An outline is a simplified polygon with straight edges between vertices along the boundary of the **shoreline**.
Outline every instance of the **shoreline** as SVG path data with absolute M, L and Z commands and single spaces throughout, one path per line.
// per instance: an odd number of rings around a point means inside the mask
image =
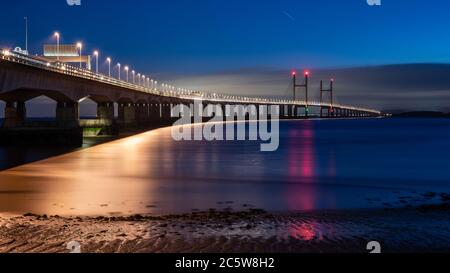
M 384 209 L 270 213 L 256 209 L 243 211 L 215 210 L 176 215 L 154 216 L 137 215 L 125 217 L 65 217 L 27 214 L 20 216 L 0 217 L 0 253 L 68 253 L 67 244 L 73 241 L 80 243 L 83 253 L 237 253 L 245 252 L 254 253 L 367 253 L 366 244 L 371 241 L 378 241 L 382 244 L 384 252 L 401 253 L 450 252 L 450 203 L 443 203 L 439 205 L 430 205 L 413 208 L 393 209 Z

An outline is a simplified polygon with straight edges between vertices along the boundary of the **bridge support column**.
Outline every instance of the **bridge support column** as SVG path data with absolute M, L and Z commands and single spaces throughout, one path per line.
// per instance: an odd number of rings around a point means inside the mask
M 25 103 L 23 102 L 7 102 L 6 105 L 5 109 L 4 122 L 3 127 L 5 128 L 9 128 L 20 127 L 24 122 L 26 118 L 26 110 Z
M 160 106 L 158 102 L 153 102 L 149 104 L 149 119 L 152 124 L 155 124 L 160 122 L 161 118 Z
M 101 102 L 97 104 L 97 118 L 101 120 L 110 121 L 112 122 L 114 119 L 114 103 L 112 102 Z
M 289 106 L 287 105 L 283 105 L 283 119 L 288 119 L 289 117 Z
M 289 116 L 292 120 L 293 119 L 296 117 L 295 110 L 295 105 L 289 105 Z
M 143 104 L 138 104 L 135 106 L 136 112 L 136 120 L 139 125 L 145 125 L 149 120 L 149 105 L 145 103 Z
M 161 106 L 161 114 L 162 122 L 165 124 L 170 124 L 172 119 L 171 116 L 171 105 L 168 103 L 162 103 Z
M 59 128 L 60 127 L 70 128 L 79 127 L 79 104 L 76 102 L 58 102 L 57 104 L 56 113 L 56 117 Z
M 119 103 L 118 108 L 118 118 L 119 122 L 125 125 L 132 125 L 136 123 L 136 108 L 134 104 L 130 103 Z

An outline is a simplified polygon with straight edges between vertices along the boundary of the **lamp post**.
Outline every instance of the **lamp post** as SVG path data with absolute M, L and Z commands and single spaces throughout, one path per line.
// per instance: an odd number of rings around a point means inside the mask
M 77 45 L 78 50 L 79 48 L 80 54 L 80 70 L 82 67 L 82 50 L 83 46 L 81 42 L 78 42 Z
M 129 67 L 128 66 L 124 66 L 126 67 L 124 68 L 126 72 L 126 81 L 129 82 Z
M 27 56 L 28 54 L 28 17 L 24 17 L 25 23 L 25 49 Z
M 55 32 L 54 35 L 56 37 L 57 45 L 57 59 L 59 62 L 60 56 L 60 34 L 57 32 Z
M 141 74 L 139 72 L 137 75 L 138 81 L 138 85 L 140 85 Z
M 132 72 L 133 84 L 135 84 L 135 72 L 133 69 Z
M 108 63 L 108 76 L 111 77 L 111 61 L 112 61 L 110 57 L 109 57 L 106 59 Z
M 93 53 L 96 59 L 96 74 L 100 73 L 99 72 L 98 68 L 98 64 L 99 52 L 98 51 L 94 51 L 94 53 Z
M 118 79 L 120 82 L 121 78 L 121 64 L 119 63 L 117 64 L 118 68 Z

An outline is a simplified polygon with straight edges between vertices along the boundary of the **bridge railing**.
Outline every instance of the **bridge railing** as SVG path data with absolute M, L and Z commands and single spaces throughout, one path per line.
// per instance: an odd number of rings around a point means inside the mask
M 315 101 L 306 101 L 274 99 L 259 98 L 253 97 L 252 98 L 239 96 L 207 93 L 166 90 L 158 88 L 151 88 L 100 74 L 94 73 L 93 71 L 58 62 L 48 62 L 38 57 L 30 56 L 4 50 L 0 54 L 2 60 L 21 64 L 41 69 L 71 76 L 99 82 L 140 92 L 166 97 L 194 100 L 203 100 L 221 103 L 258 104 L 287 105 L 303 106 L 330 107 L 346 109 L 370 113 L 379 115 L 381 112 L 371 109 L 363 108 L 337 104 L 323 103 Z

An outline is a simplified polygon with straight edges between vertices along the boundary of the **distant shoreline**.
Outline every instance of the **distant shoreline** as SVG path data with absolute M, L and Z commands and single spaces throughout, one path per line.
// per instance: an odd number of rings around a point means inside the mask
M 398 114 L 394 114 L 392 117 L 403 118 L 450 118 L 450 113 L 439 112 L 433 111 L 414 111 L 410 112 L 406 112 Z

